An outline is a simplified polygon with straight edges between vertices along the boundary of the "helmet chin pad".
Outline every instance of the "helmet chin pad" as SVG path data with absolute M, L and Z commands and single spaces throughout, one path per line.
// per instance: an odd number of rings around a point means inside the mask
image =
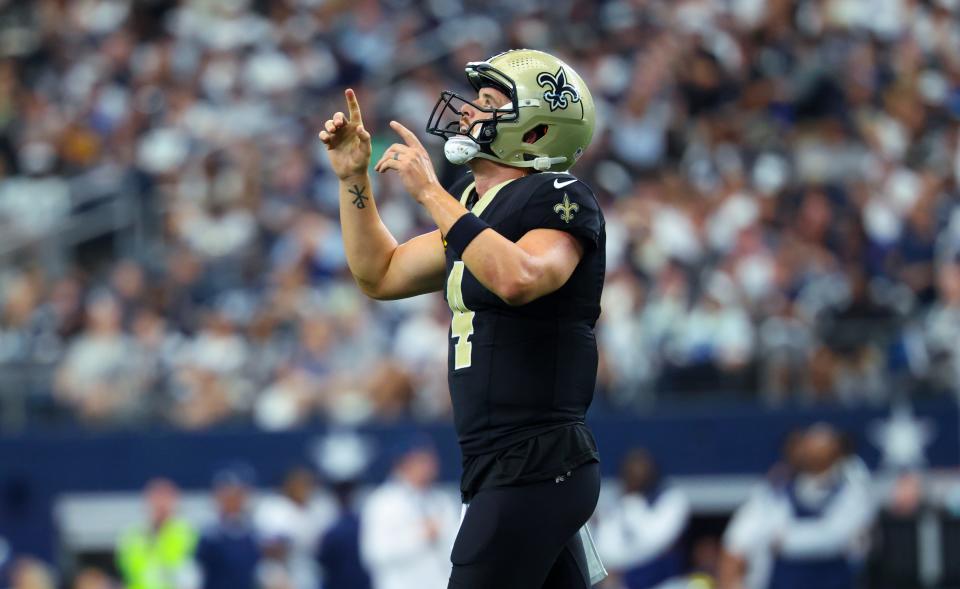
M 461 165 L 465 164 L 474 158 L 481 150 L 481 146 L 471 138 L 463 135 L 457 135 L 447 139 L 444 145 L 444 155 L 449 162 L 455 165 Z

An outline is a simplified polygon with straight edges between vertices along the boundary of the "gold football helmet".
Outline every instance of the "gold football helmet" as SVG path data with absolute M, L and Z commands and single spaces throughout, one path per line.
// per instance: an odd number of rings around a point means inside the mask
M 477 92 L 484 87 L 494 87 L 509 97 L 509 103 L 497 108 L 484 107 L 451 91 L 443 91 L 427 123 L 427 132 L 447 139 L 446 153 L 449 160 L 455 163 L 463 163 L 476 156 L 516 167 L 527 167 L 542 171 L 567 171 L 590 144 L 595 126 L 595 111 L 592 96 L 582 78 L 568 65 L 554 56 L 541 51 L 523 49 L 504 52 L 484 61 L 467 63 L 466 70 L 468 80 Z M 475 121 L 466 131 L 460 128 L 461 107 L 464 103 L 479 111 L 493 114 L 491 119 Z

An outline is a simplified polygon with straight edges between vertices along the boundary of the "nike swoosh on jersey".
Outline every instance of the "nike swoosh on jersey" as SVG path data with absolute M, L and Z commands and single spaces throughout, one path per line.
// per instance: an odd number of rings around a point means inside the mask
M 560 179 L 555 179 L 554 182 L 554 187 L 558 189 L 562 188 L 571 184 L 577 181 L 577 179 L 572 179 L 567 181 L 561 182 Z

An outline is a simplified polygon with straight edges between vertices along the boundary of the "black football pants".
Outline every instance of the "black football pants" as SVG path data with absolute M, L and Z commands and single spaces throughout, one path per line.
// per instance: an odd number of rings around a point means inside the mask
M 482 490 L 473 497 L 459 531 L 451 556 L 453 567 L 448 589 L 590 589 L 584 550 L 579 539 L 578 531 L 592 515 L 597 503 L 600 486 L 599 464 L 591 463 L 579 467 L 561 481 L 553 480 L 521 486 L 497 487 Z

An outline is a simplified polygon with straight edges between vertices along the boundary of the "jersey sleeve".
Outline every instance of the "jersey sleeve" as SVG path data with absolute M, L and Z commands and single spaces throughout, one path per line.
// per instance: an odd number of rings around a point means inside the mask
M 561 176 L 540 186 L 531 197 L 522 213 L 522 222 L 526 231 L 543 228 L 565 231 L 577 237 L 590 249 L 596 248 L 603 230 L 604 222 L 597 200 L 590 188 L 581 181 L 571 178 L 565 178 Z

